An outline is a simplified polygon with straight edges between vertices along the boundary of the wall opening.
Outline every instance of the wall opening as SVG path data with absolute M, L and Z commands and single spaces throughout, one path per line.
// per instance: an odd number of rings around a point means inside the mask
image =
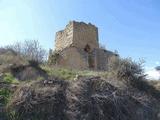
M 94 69 L 95 67 L 95 61 L 93 56 L 91 56 L 93 55 L 89 53 L 88 56 L 88 64 L 90 69 Z
M 89 53 L 91 50 L 90 46 L 87 44 L 84 49 L 85 52 Z
M 89 69 L 94 69 L 95 67 L 95 60 L 91 52 L 91 49 L 89 45 L 87 44 L 84 49 L 84 50 L 87 54 L 88 62 L 87 60 L 88 64 Z

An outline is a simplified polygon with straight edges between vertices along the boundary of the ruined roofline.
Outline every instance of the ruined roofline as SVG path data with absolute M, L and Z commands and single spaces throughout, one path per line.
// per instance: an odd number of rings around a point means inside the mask
M 81 26 L 82 25 L 87 27 L 91 27 L 97 30 L 98 32 L 98 26 L 97 28 L 94 24 L 82 22 L 83 21 L 79 22 L 74 20 L 70 21 L 69 22 L 65 27 L 64 29 L 60 30 L 57 32 L 56 31 L 56 36 L 59 35 L 63 34 L 65 30 L 71 26 L 76 26 L 80 25 Z M 55 40 L 56 42 L 56 39 Z
M 56 32 L 56 34 L 61 34 L 65 31 L 63 30 L 59 30 L 61 31 Z
M 80 25 L 90 26 L 96 28 L 97 28 L 95 25 L 89 22 L 90 23 L 86 23 L 81 21 L 82 22 L 74 21 L 75 20 L 71 21 L 70 20 L 69 24 L 73 24 L 77 25 L 75 24 Z
M 93 27 L 97 29 L 98 29 L 98 27 L 91 23 L 86 23 L 81 21 L 81 22 L 76 21 L 72 20 L 74 21 L 69 21 L 69 22 L 65 27 L 64 29 L 57 32 L 55 33 L 62 33 L 65 29 L 74 24 L 75 25 L 83 25 Z
M 77 46 L 83 49 L 87 44 L 89 44 L 92 50 L 94 48 L 99 48 L 99 45 L 98 40 L 99 42 L 98 33 L 98 28 L 91 24 L 92 23 L 87 23 L 74 21 L 70 21 L 63 30 L 59 30 L 61 31 L 56 32 L 55 41 L 55 49 L 58 50 L 63 49 L 68 46 L 73 45 Z

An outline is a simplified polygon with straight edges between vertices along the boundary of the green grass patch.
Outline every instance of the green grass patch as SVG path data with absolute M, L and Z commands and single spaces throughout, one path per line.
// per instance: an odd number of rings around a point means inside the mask
M 15 79 L 13 75 L 9 73 L 5 73 L 3 80 L 3 82 L 7 83 L 8 84 L 18 84 L 19 82 L 16 78 Z
M 47 73 L 49 76 L 53 76 L 64 79 L 71 80 L 74 78 L 75 78 L 76 74 L 77 74 L 74 70 L 61 68 L 54 68 L 46 66 L 43 66 L 42 69 L 44 69 Z
M 61 68 L 55 67 L 45 66 L 41 66 L 42 68 L 43 69 L 48 72 L 46 73 L 51 76 L 53 76 L 64 79 L 68 80 L 72 80 L 77 76 L 75 75 L 86 76 L 103 76 L 101 77 L 105 76 L 106 72 L 91 71 L 89 70 L 79 70 L 71 69 Z
M 11 91 L 9 89 L 5 88 L 1 88 L 0 91 L 0 104 L 5 105 L 7 104 L 9 100 L 11 95 Z

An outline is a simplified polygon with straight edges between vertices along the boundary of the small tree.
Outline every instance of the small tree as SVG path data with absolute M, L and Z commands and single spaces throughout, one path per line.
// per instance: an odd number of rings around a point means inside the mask
M 6 46 L 6 48 L 11 49 L 12 49 L 16 52 L 20 54 L 20 55 L 24 57 L 30 61 L 34 61 L 40 63 L 42 63 L 44 60 L 46 56 L 46 51 L 47 50 L 43 49 L 38 40 L 26 40 L 23 42 L 16 42 L 16 43 L 12 45 Z

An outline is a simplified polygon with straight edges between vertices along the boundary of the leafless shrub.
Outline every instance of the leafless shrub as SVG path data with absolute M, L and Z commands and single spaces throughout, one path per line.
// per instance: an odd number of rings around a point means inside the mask
M 37 61 L 39 63 L 43 62 L 45 60 L 46 54 L 46 50 L 42 48 L 42 47 L 38 41 L 36 40 L 26 40 L 23 42 L 16 42 L 15 44 L 6 46 L 5 48 L 11 49 L 18 53 L 27 59 L 31 61 Z
M 135 79 L 137 79 L 141 78 L 141 79 L 145 77 L 144 71 L 142 65 L 143 63 L 141 62 L 137 63 L 139 62 L 135 62 L 130 58 L 123 59 L 121 58 L 115 57 L 111 57 L 109 61 L 109 72 L 113 72 L 115 76 L 119 79 L 125 80 L 128 81 Z
M 15 50 L 10 49 L 0 48 L 0 65 L 1 65 L 0 69 L 4 67 L 8 67 L 7 66 L 9 67 L 11 65 L 21 65 L 19 64 L 23 65 L 28 63 L 27 60 L 26 60 L 21 56 L 14 51 Z
M 119 58 L 115 57 L 114 57 L 110 59 L 109 64 L 109 73 L 107 75 L 112 77 L 110 78 L 112 78 L 116 79 L 116 83 L 120 82 L 120 84 L 123 83 L 128 89 L 132 89 L 135 88 L 143 92 L 144 92 L 149 95 L 152 96 L 157 99 L 160 99 L 160 94 L 158 90 L 152 85 L 151 86 L 145 78 L 146 74 L 145 76 L 144 71 L 142 66 L 142 62 L 137 63 L 137 62 L 132 61 L 130 58 L 124 59 Z M 124 90 L 124 85 L 123 88 Z

